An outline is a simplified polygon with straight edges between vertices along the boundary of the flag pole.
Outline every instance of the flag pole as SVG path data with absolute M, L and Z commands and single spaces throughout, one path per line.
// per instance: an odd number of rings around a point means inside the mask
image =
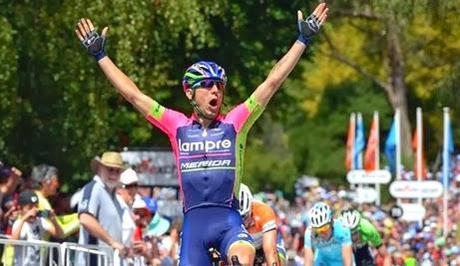
M 396 142 L 395 140 L 396 148 L 396 180 L 400 180 L 401 178 L 401 152 L 400 133 L 400 113 L 399 109 L 396 109 L 395 116 L 395 124 Z M 397 200 L 398 206 L 401 202 L 401 200 L 399 197 Z
M 417 176 L 417 181 L 422 181 L 423 169 L 422 165 L 423 163 L 423 145 L 422 140 L 423 136 L 423 132 L 422 109 L 418 106 L 416 110 L 417 130 L 417 141 L 416 139 L 417 144 L 416 157 L 417 163 L 416 168 Z M 422 205 L 422 199 L 420 196 L 418 199 L 418 203 Z
M 396 109 L 395 118 L 395 123 L 396 139 L 395 144 L 396 142 L 396 179 L 399 180 L 401 179 L 401 170 L 402 172 L 401 165 L 401 152 L 400 133 L 401 135 L 400 128 L 400 113 L 399 109 Z
M 449 127 L 450 123 L 449 108 L 444 106 L 443 111 L 443 141 L 443 236 L 445 237 L 447 236 L 448 222 L 448 190 L 449 168 L 449 164 L 450 160 L 449 155 L 449 132 L 450 128 Z
M 361 135 L 363 142 L 365 139 L 365 131 L 360 129 L 363 128 L 363 124 L 364 122 L 362 117 L 362 113 L 358 112 L 357 117 L 357 125 L 362 126 L 359 128 L 357 128 L 356 133 L 357 137 L 359 135 L 357 134 L 362 134 L 362 137 Z M 356 165 L 354 166 L 358 169 L 363 169 L 363 149 L 361 149 L 360 153 L 356 156 L 358 156 L 358 165 Z M 359 132 L 358 131 L 359 129 Z
M 379 115 L 378 111 L 375 111 L 374 114 L 374 120 L 376 124 L 376 142 L 377 142 L 375 154 L 375 170 L 379 170 L 380 168 L 379 162 L 380 160 L 380 147 L 379 128 Z M 376 189 L 378 197 L 377 198 L 377 203 L 376 201 L 377 206 L 380 206 L 381 202 L 381 197 L 380 184 L 376 184 Z
M 349 123 L 349 130 L 347 138 L 347 155 L 349 156 L 350 165 L 350 169 L 347 170 L 350 171 L 355 169 L 354 160 L 354 145 L 356 133 L 356 115 L 353 111 L 350 116 Z M 354 187 L 351 183 L 350 186 L 350 190 L 354 188 Z M 353 143 L 348 143 L 351 141 Z M 349 148 L 350 150 L 349 152 L 348 150 Z
M 356 132 L 356 114 L 352 112 L 351 121 L 353 129 L 353 133 L 352 136 L 353 140 L 353 144 L 351 150 L 351 170 L 355 170 L 356 168 L 354 157 L 355 151 Z
M 364 122 L 362 116 L 361 112 L 358 112 L 357 114 L 356 125 L 357 125 L 356 132 L 356 136 L 361 136 L 364 141 L 365 138 L 365 132 L 361 130 L 362 127 Z M 363 154 L 362 149 L 357 156 L 358 158 L 357 163 L 358 164 L 354 166 L 361 171 L 363 168 Z M 362 191 L 364 185 L 361 182 L 359 185 L 358 183 L 358 188 Z M 357 142 L 356 141 L 355 139 L 355 145 Z M 362 136 L 360 135 L 363 134 Z

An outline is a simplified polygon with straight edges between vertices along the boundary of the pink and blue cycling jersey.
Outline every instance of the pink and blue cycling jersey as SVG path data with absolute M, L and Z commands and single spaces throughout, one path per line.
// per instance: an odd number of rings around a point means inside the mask
M 167 134 L 171 143 L 178 171 L 178 175 L 185 212 L 197 207 L 206 206 L 221 206 L 233 208 L 237 208 L 234 197 L 237 193 L 243 172 L 243 161 L 246 139 L 249 129 L 260 115 L 264 108 L 251 96 L 243 103 L 237 106 L 225 115 L 219 115 L 206 129 L 199 123 L 195 114 L 189 117 L 180 112 L 165 108 L 155 101 L 150 112 L 146 117 L 149 122 Z

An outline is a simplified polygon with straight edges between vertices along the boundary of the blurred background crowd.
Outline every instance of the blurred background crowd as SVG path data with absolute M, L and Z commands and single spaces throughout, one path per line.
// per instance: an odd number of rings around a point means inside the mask
M 293 199 L 288 200 L 281 190 L 261 191 L 255 194 L 256 198 L 270 205 L 276 212 L 278 219 L 278 226 L 284 239 L 289 260 L 287 265 L 303 265 L 303 250 L 304 234 L 307 224 L 307 212 L 315 202 L 325 201 L 332 206 L 337 217 L 342 209 L 352 206 L 356 208 L 377 227 L 392 259 L 393 265 L 460 265 L 460 212 L 456 211 L 460 208 L 460 160 L 455 159 L 449 184 L 448 232 L 443 233 L 442 208 L 442 198 L 424 200 L 423 204 L 426 209 L 426 217 L 420 222 L 409 222 L 392 217 L 390 210 L 395 201 L 378 206 L 373 203 L 356 203 L 354 193 L 349 185 L 322 185 L 318 179 L 299 179 L 295 188 L 296 192 Z M 182 215 L 175 188 L 142 186 L 134 169 L 129 169 L 120 174 L 120 182 L 116 188 L 117 200 L 123 201 L 130 206 L 130 217 L 134 223 L 128 239 L 123 239 L 128 257 L 135 255 L 142 256 L 142 252 L 133 247 L 133 240 L 147 243 L 151 261 L 157 265 L 174 265 L 177 258 Z M 81 190 L 71 195 L 66 195 L 59 192 L 59 170 L 53 166 L 44 164 L 33 167 L 31 173 L 25 173 L 13 166 L 1 164 L 0 176 L 1 211 L 0 218 L 2 235 L 7 238 L 11 237 L 13 226 L 18 217 L 23 215 L 20 202 L 21 192 L 33 190 L 40 200 L 37 206 L 37 217 L 50 219 L 49 211 L 56 215 L 57 220 L 63 231 L 63 235 L 58 238 L 50 238 L 43 235 L 43 240 L 62 242 L 77 242 L 79 226 L 77 212 L 78 203 L 83 195 Z M 7 265 L 8 257 L 3 246 L 2 262 Z M 411 177 L 411 172 L 403 175 Z M 126 230 L 125 222 L 122 230 Z

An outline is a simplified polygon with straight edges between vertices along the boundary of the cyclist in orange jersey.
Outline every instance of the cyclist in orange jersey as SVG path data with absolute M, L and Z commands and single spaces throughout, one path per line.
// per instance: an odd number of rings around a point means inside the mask
M 278 232 L 276 222 L 276 214 L 270 206 L 258 200 L 254 200 L 251 191 L 245 184 L 241 184 L 239 193 L 240 213 L 243 219 L 246 229 L 253 239 L 253 244 L 256 249 L 256 256 L 254 261 L 254 265 L 262 265 L 265 261 L 266 265 L 273 266 L 286 265 L 286 253 L 283 240 L 281 234 Z

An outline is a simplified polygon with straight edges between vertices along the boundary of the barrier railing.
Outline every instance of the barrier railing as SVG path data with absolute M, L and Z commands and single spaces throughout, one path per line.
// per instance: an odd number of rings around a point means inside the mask
M 2 265 L 8 266 L 13 265 L 24 265 L 51 266 L 68 266 L 81 265 L 108 266 L 142 266 L 146 265 L 144 258 L 139 256 L 124 258 L 120 257 L 118 251 L 114 251 L 108 247 L 103 247 L 95 245 L 82 245 L 75 243 L 66 242 L 62 243 L 58 243 L 34 240 L 27 241 L 21 240 L 12 240 L 0 235 L 0 243 L 2 254 Z M 79 260 L 77 262 L 77 256 L 81 256 Z M 95 260 L 89 260 L 91 256 Z
M 63 265 L 61 245 L 58 243 L 36 240 L 29 240 L 29 241 L 5 239 L 0 238 L 0 244 L 3 248 L 2 261 L 4 265 L 37 265 L 41 266 L 46 265 L 52 266 L 53 265 Z M 9 254 L 5 255 L 9 250 Z
M 92 261 L 91 256 L 97 262 L 97 266 L 105 266 L 120 265 L 119 259 L 116 264 L 114 261 L 114 253 L 112 249 L 95 245 L 83 245 L 67 242 L 65 242 L 60 245 L 62 250 L 61 254 L 63 255 L 63 265 L 69 266 L 78 264 L 75 264 L 78 258 L 80 262 L 84 261 L 85 263 L 81 265 L 89 265 L 89 261 Z

